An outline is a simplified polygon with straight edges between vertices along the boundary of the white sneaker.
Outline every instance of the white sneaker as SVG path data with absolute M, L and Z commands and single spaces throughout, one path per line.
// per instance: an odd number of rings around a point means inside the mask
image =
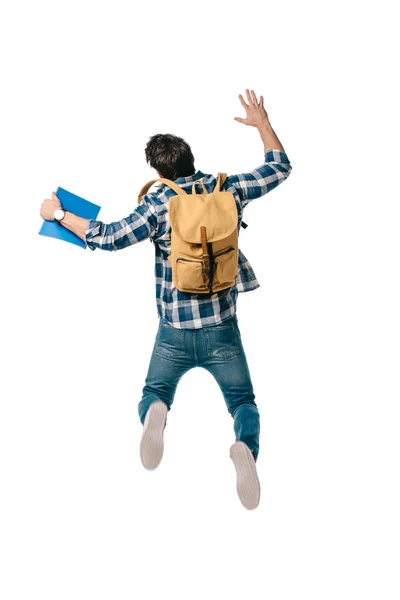
M 140 454 L 142 463 L 145 468 L 149 470 L 155 469 L 159 464 L 162 458 L 164 446 L 163 441 L 163 437 L 168 409 L 166 404 L 161 401 L 156 401 L 151 404 L 146 414 L 145 418 L 140 446 Z
M 237 493 L 242 504 L 249 510 L 255 509 L 258 505 L 260 500 L 260 483 L 258 478 L 255 459 L 249 447 L 243 441 L 237 441 L 230 447 L 230 456 L 236 469 L 237 481 Z

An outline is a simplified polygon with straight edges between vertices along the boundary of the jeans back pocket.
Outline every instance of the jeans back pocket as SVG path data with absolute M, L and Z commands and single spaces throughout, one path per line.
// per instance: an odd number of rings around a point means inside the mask
M 223 360 L 231 359 L 240 353 L 240 345 L 234 328 L 232 323 L 224 325 L 224 324 L 204 328 L 205 344 L 206 344 L 207 354 L 210 359 Z
M 186 355 L 185 332 L 183 329 L 179 329 L 171 325 L 160 322 L 156 340 L 155 353 L 161 356 L 173 358 Z

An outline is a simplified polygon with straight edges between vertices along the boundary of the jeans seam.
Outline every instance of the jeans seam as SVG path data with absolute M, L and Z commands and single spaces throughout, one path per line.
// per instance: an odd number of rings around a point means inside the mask
M 165 359 L 170 360 L 174 362 L 176 359 L 177 358 L 181 358 L 182 356 L 186 356 L 186 354 L 184 355 L 166 355 L 159 353 L 156 351 L 155 350 L 155 355 L 156 353 L 158 357 L 159 356 Z
M 208 356 L 208 360 L 212 361 L 212 363 L 216 363 L 221 362 L 221 363 L 230 361 L 236 358 L 240 353 L 239 351 L 238 353 L 226 358 L 224 357 L 212 357 Z

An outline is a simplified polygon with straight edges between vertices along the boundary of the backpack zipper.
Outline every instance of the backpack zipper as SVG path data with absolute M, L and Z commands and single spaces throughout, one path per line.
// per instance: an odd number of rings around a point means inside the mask
M 210 259 L 209 264 L 210 268 L 209 279 L 209 286 L 208 284 L 210 294 L 214 293 L 213 292 L 212 290 L 214 275 L 214 268 L 215 264 L 214 260 L 214 256 L 211 242 L 208 242 L 207 245 L 208 252 Z
M 194 262 L 201 263 L 202 265 L 202 269 L 204 273 L 204 261 L 200 260 L 190 259 L 179 257 L 177 258 L 177 262 L 179 261 Z
M 224 251 L 217 254 L 214 254 L 214 258 L 221 256 L 233 250 L 235 248 L 231 247 L 226 250 L 224 250 Z

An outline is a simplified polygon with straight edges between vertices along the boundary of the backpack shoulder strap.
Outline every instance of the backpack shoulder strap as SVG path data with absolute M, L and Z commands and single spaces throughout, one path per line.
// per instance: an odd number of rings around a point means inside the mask
M 226 180 L 227 176 L 227 174 L 225 173 L 220 173 L 219 171 L 216 184 L 214 190 L 214 192 L 219 192 L 221 188 L 224 184 Z
M 186 191 L 184 190 L 174 182 L 171 180 L 164 178 L 159 178 L 152 180 L 145 184 L 140 191 L 138 197 L 138 203 L 140 203 L 142 199 L 142 196 L 145 195 L 150 188 L 155 182 L 160 181 L 164 183 L 174 190 L 178 195 L 186 195 Z
M 225 182 L 227 177 L 227 174 L 225 173 L 218 173 L 218 178 L 215 186 L 214 191 L 218 192 Z M 248 227 L 248 224 L 242 221 L 241 223 L 241 227 L 245 228 L 244 229 Z

